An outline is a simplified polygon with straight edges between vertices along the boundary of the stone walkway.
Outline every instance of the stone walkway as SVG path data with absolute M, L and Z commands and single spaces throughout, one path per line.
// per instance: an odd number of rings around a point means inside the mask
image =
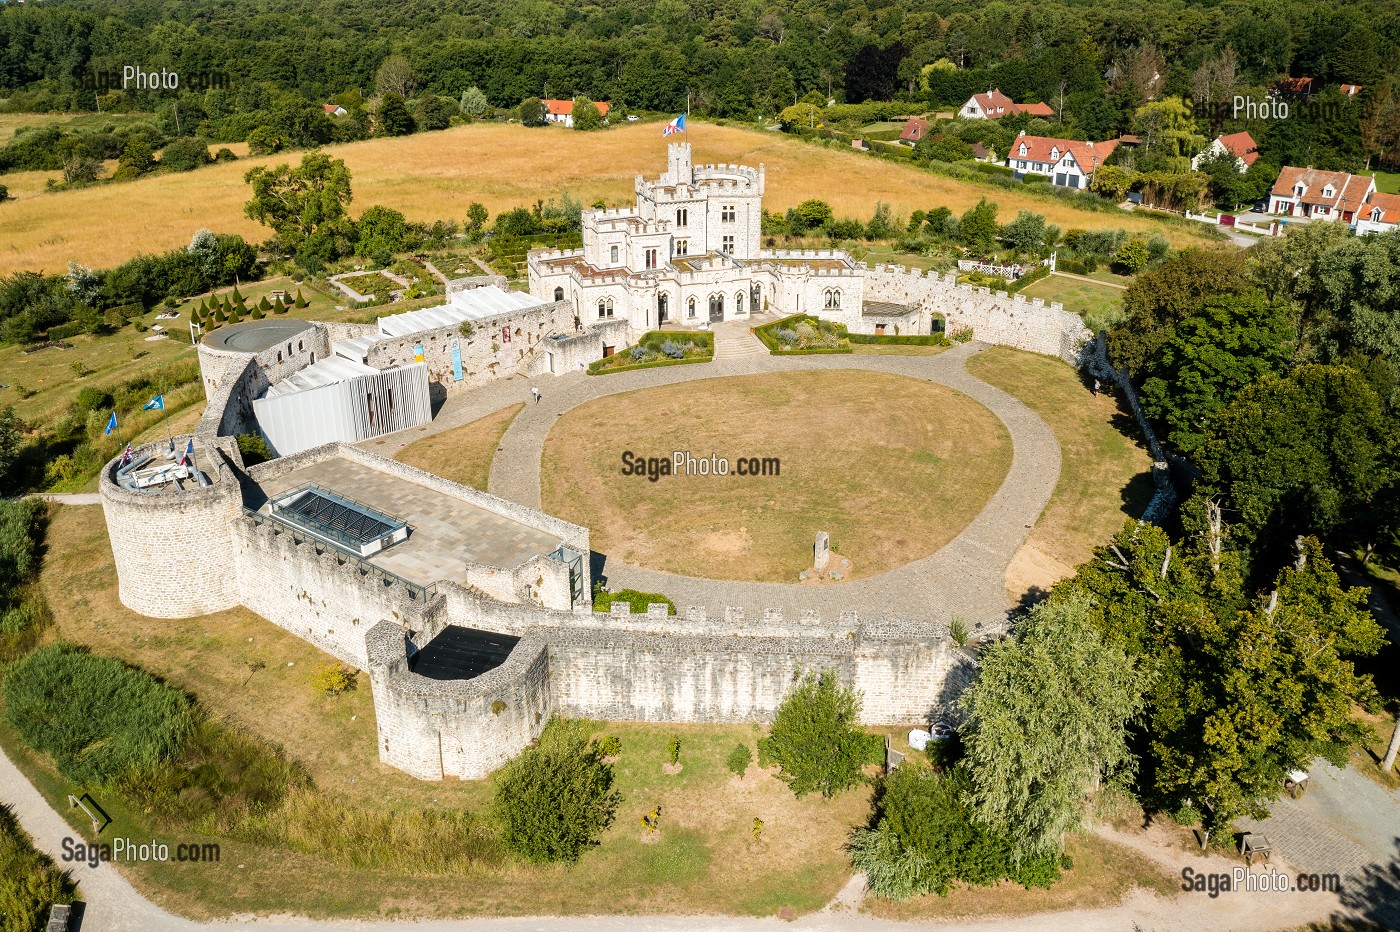
M 984 346 L 969 343 L 936 356 L 820 355 L 778 358 L 767 355 L 717 361 L 710 365 L 654 368 L 599 377 L 572 374 L 542 383 L 543 401 L 528 405 L 506 433 L 491 468 L 490 492 L 535 508 L 540 507 L 540 473 L 543 444 L 556 419 L 580 404 L 609 395 L 689 381 L 781 371 L 862 369 L 925 379 L 953 388 L 989 408 L 1007 427 L 1014 445 L 1012 464 L 1005 480 L 986 507 L 958 537 L 929 557 L 867 579 L 817 586 L 775 583 L 748 583 L 702 579 L 606 561 L 602 571 L 611 588 L 629 587 L 667 594 L 680 606 L 703 606 L 716 615 L 729 606 L 742 607 L 750 617 L 760 616 L 764 608 L 778 608 L 794 619 L 805 609 L 817 609 L 825 619 L 856 610 L 866 617 L 896 617 L 947 623 L 955 615 L 988 632 L 1004 626 L 1009 605 L 1004 586 L 1005 570 L 1055 489 L 1061 463 L 1059 444 L 1048 426 L 1017 399 L 967 374 L 963 363 Z M 464 423 L 471 417 L 455 411 L 450 421 Z M 490 412 L 473 403 L 474 417 Z M 490 387 L 506 394 L 504 384 Z

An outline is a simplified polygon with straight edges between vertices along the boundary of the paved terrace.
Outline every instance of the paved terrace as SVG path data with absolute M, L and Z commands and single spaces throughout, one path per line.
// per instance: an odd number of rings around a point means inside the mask
M 336 457 L 303 467 L 262 485 L 261 490 L 269 499 L 303 484 L 314 483 L 406 522 L 410 527 L 410 538 L 371 557 L 368 562 L 423 586 L 447 579 L 465 583 L 464 565 L 469 562 L 509 569 L 556 548 L 560 541 L 545 532 L 426 487 L 370 467 Z

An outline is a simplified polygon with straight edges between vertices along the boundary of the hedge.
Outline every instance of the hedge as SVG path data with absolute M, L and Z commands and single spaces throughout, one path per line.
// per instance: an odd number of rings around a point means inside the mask
M 1029 285 L 1046 277 L 1051 273 L 1049 266 L 1041 265 L 1034 271 L 1025 275 L 1011 283 L 1005 290 L 1009 293 L 1013 293 L 1021 290 Z
M 661 344 L 674 339 L 686 340 L 705 347 L 709 355 L 679 359 L 666 358 L 619 365 L 608 365 L 610 360 L 618 357 L 606 357 L 590 364 L 586 370 L 589 375 L 607 374 L 672 365 L 712 362 L 714 354 L 714 333 L 707 331 L 650 331 L 642 336 L 635 345 L 646 347 L 659 352 Z
M 627 365 L 611 366 L 605 366 L 606 359 L 592 362 L 586 371 L 588 375 L 608 374 L 659 367 L 690 364 L 707 363 L 713 361 L 713 355 L 705 357 L 698 357 L 687 359 L 661 359 Z
M 828 354 L 849 354 L 853 352 L 851 346 L 809 348 L 805 349 L 781 349 L 782 344 L 775 335 L 776 330 L 790 324 L 805 321 L 820 325 L 820 320 L 812 315 L 804 313 L 798 313 L 764 325 L 754 329 L 754 333 L 773 355 Z M 849 340 L 849 334 L 843 332 L 839 334 Z M 837 324 L 840 329 L 844 331 L 844 326 Z
M 951 346 L 951 341 L 941 334 L 917 335 L 897 335 L 881 334 L 877 335 L 867 334 L 851 334 L 847 337 L 852 344 L 872 345 L 909 345 L 932 346 Z
M 87 326 L 81 321 L 71 321 L 57 326 L 50 327 L 47 333 L 47 339 L 50 341 L 57 341 L 66 339 L 84 332 Z
M 667 604 L 669 615 L 677 615 L 675 603 L 663 594 L 642 592 L 634 589 L 623 589 L 616 592 L 610 592 L 598 585 L 594 594 L 593 611 L 598 612 L 609 612 L 614 604 L 627 603 L 634 614 L 645 614 L 651 604 Z

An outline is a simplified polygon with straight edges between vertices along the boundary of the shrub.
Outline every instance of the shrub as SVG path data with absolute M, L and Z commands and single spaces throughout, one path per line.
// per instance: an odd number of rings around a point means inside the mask
M 770 736 L 760 742 L 760 760 L 766 758 L 781 767 L 781 776 L 799 797 L 815 791 L 828 798 L 859 783 L 863 765 L 879 761 L 883 743 L 878 736 L 868 734 L 856 726 L 862 702 L 859 693 L 838 681 L 834 670 L 824 670 L 819 674 L 808 671 L 778 708 Z
M 30 838 L 22 829 L 9 806 L 0 805 L 0 928 L 9 932 L 42 932 L 46 928 L 49 909 L 53 903 L 73 903 L 77 892 L 75 885 L 54 863 L 51 858 L 35 849 Z
M 969 326 L 964 326 L 952 331 L 948 335 L 952 341 L 959 344 L 969 342 L 973 337 L 973 329 Z
M 598 740 L 597 745 L 598 752 L 601 757 L 608 758 L 620 756 L 621 750 L 621 743 L 619 737 L 612 735 L 605 735 Z
M 628 603 L 633 614 L 645 614 L 650 604 L 664 604 L 668 606 L 668 615 L 677 614 L 674 602 L 662 594 L 641 592 L 633 589 L 624 589 L 614 593 L 606 591 L 600 583 L 595 586 L 593 610 L 597 612 L 610 612 L 614 603 Z
M 49 754 L 62 774 L 74 782 L 105 784 L 153 770 L 176 752 L 194 724 L 194 715 L 186 696 L 143 671 L 126 666 L 114 659 L 92 654 L 70 644 L 60 642 L 41 647 L 18 662 L 4 679 L 5 717 L 33 749 Z
M 502 827 L 502 839 L 509 849 L 531 862 L 575 862 L 584 850 L 595 844 L 597 836 L 612 822 L 621 796 L 613 787 L 613 769 L 602 761 L 597 749 L 589 746 L 584 728 L 577 722 L 552 722 L 536 746 L 529 748 L 503 768 L 497 781 L 491 811 Z
M 954 643 L 959 646 L 965 646 L 969 640 L 970 632 L 968 625 L 965 619 L 960 616 L 954 616 L 950 623 L 950 634 Z
M 681 742 L 680 737 L 674 735 L 667 741 L 667 759 L 669 764 L 674 765 L 678 764 Z
M 111 407 L 113 403 L 112 395 L 104 389 L 89 386 L 81 389 L 78 393 L 75 402 L 76 409 L 83 413 L 87 413 Z
M 327 695 L 336 696 L 355 689 L 357 681 L 357 670 L 338 664 L 329 664 L 320 668 L 312 677 L 312 685 L 317 691 Z
M 752 761 L 752 753 L 747 744 L 739 743 L 728 755 L 725 762 L 728 769 L 737 776 L 742 778 Z

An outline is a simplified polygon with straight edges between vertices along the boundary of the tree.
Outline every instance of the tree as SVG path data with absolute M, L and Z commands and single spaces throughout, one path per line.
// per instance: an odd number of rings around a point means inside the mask
M 197 137 L 183 137 L 168 143 L 161 152 L 159 166 L 162 170 L 173 171 L 188 171 L 212 163 L 213 159 L 209 154 L 207 142 Z
M 573 114 L 573 128 L 577 130 L 593 130 L 601 128 L 604 124 L 604 119 L 600 108 L 588 97 L 581 96 L 574 99 Z
M 491 810 L 502 827 L 502 839 L 508 848 L 527 860 L 538 862 L 572 862 L 597 841 L 597 837 L 612 821 L 621 796 L 613 787 L 613 772 L 589 742 L 586 730 L 580 723 L 551 722 L 537 745 L 527 749 L 503 768 L 498 777 Z
M 375 204 L 367 209 L 357 221 L 357 249 L 360 254 L 367 256 L 380 265 L 390 265 L 395 254 L 408 248 L 409 225 L 401 212 Z
M 413 69 L 406 57 L 397 54 L 386 57 L 381 63 L 376 73 L 375 86 L 378 93 L 384 96 L 393 95 L 403 99 L 411 97 L 416 87 L 416 77 Z
M 1139 273 L 1146 268 L 1148 261 L 1148 253 L 1146 243 L 1143 239 L 1135 237 L 1124 242 L 1115 253 L 1113 257 L 1114 271 L 1123 274 L 1131 275 Z
M 890 206 L 887 202 L 878 202 L 875 211 L 865 228 L 865 237 L 870 240 L 884 240 L 892 238 L 897 234 L 898 230 L 893 218 Z
M 458 105 L 449 98 L 432 95 L 417 99 L 414 103 L 413 112 L 414 116 L 413 125 L 415 129 L 431 131 L 444 129 L 451 125 L 452 119 L 459 116 L 460 111 Z
M 253 196 L 245 206 L 245 216 L 271 227 L 284 247 L 296 254 L 306 268 L 318 267 L 339 255 L 346 254 L 354 237 L 354 228 L 345 211 L 352 198 L 350 173 L 343 162 L 318 151 L 303 155 L 300 165 L 295 170 L 285 163 L 271 168 L 261 166 L 249 169 L 244 180 L 252 186 Z
M 859 783 L 862 765 L 872 760 L 871 739 L 857 724 L 861 703 L 860 695 L 853 689 L 840 683 L 834 671 L 825 669 L 820 674 L 810 671 L 804 674 L 778 708 L 769 737 L 760 740 L 760 759 L 779 764 L 782 778 L 799 798 L 815 790 L 828 798 Z
M 1115 95 L 1122 95 L 1137 105 L 1153 100 L 1161 90 L 1168 70 L 1164 56 L 1153 43 L 1144 43 L 1119 56 L 1112 64 L 1111 89 Z
M 1264 376 L 1281 376 L 1293 353 L 1294 332 L 1284 303 L 1268 301 L 1259 291 L 1208 299 L 1201 314 L 1186 318 L 1178 326 L 1141 387 L 1142 404 L 1149 417 L 1168 428 L 1168 438 L 1181 451 L 1190 455 L 1204 440 L 1209 419 L 1231 401 L 1243 388 Z
M 1188 249 L 1176 257 L 1137 276 L 1123 292 L 1125 319 L 1108 334 L 1108 346 L 1113 363 L 1139 377 L 1150 370 L 1182 320 L 1199 313 L 1209 297 L 1242 294 L 1253 286 L 1245 258 L 1237 251 Z
M 1046 235 L 1045 216 L 1022 208 L 1015 218 L 1000 229 L 1000 237 L 1009 246 L 1019 253 L 1033 254 L 1038 252 L 1045 241 Z
M 138 176 L 155 170 L 156 164 L 152 145 L 146 136 L 133 134 L 128 140 L 118 161 L 117 171 L 125 176 Z
M 459 104 L 459 108 L 462 115 L 470 119 L 481 118 L 489 107 L 489 102 L 484 93 L 474 84 L 462 93 Z
M 825 119 L 824 111 L 811 103 L 801 102 L 791 106 L 783 108 L 778 115 L 779 122 L 783 130 L 787 132 L 797 132 L 801 130 L 813 129 L 823 124 Z
M 469 206 L 467 213 L 467 222 L 465 231 L 472 240 L 479 238 L 489 216 L 486 208 L 479 202 L 472 202 Z
M 381 101 L 377 114 L 377 136 L 404 136 L 412 133 L 415 128 L 415 123 L 403 97 L 396 94 L 386 94 Z
M 1064 835 L 1082 821 L 1085 794 L 1103 779 L 1130 770 L 1132 762 L 1127 743 L 1128 724 L 1143 708 L 1144 679 L 1121 648 L 1106 645 L 1088 615 L 1085 599 L 1041 603 L 1017 624 L 1015 636 L 995 643 L 983 655 L 978 679 L 958 700 L 968 717 L 963 732 L 977 818 L 988 827 L 1012 839 L 1018 856 L 1057 853 L 1062 849 Z
M 21 423 L 12 406 L 7 405 L 0 409 L 0 492 L 13 493 L 17 487 L 16 477 L 13 472 L 22 446 Z
M 834 213 L 831 207 L 827 202 L 817 199 L 807 199 L 792 208 L 793 217 L 800 223 L 801 229 L 790 230 L 797 234 L 807 230 L 822 228 L 833 219 Z
M 916 158 L 948 162 L 968 161 L 975 159 L 971 146 L 956 136 L 944 133 L 933 136 L 926 136 L 916 144 L 914 151 Z
M 544 126 L 547 122 L 548 111 L 545 104 L 537 97 L 531 97 L 523 100 L 518 109 L 518 118 L 523 125 L 533 127 Z
M 1400 87 L 1395 78 L 1387 76 L 1378 86 L 1369 90 L 1359 127 L 1362 143 L 1368 155 L 1368 168 L 1370 156 L 1374 155 L 1382 165 L 1392 167 L 1400 166 Z
M 997 222 L 997 205 L 984 197 L 973 207 L 968 209 L 961 217 L 959 227 L 959 234 L 962 241 L 974 254 L 987 258 L 994 252 L 996 245 L 996 237 L 999 230 Z
M 264 126 L 259 126 L 250 131 L 246 138 L 249 149 L 249 155 L 254 156 L 273 154 L 283 149 L 286 143 L 274 128 Z
M 1139 167 L 1145 170 L 1159 168 L 1169 171 L 1181 172 L 1190 170 L 1190 157 L 1204 149 L 1207 140 L 1198 133 L 1189 108 L 1181 98 L 1172 97 L 1148 103 L 1136 109 L 1133 120 L 1133 130 L 1141 137 L 1143 155 L 1139 157 Z

